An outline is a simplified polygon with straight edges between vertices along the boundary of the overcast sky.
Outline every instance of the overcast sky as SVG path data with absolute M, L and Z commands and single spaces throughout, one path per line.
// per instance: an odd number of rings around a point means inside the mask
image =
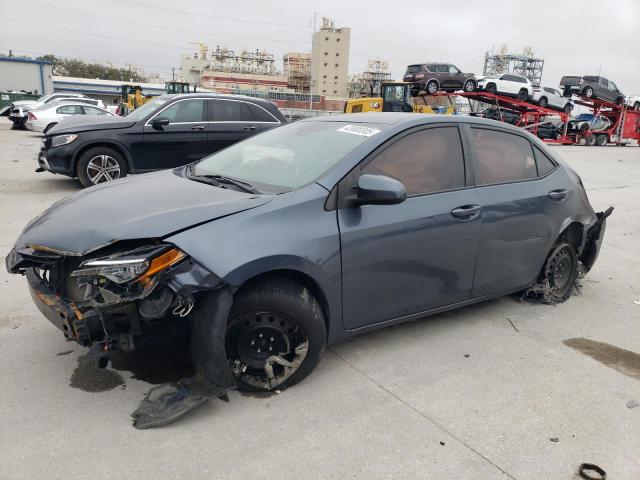
M 512 52 L 520 52 L 526 45 L 544 59 L 543 85 L 556 86 L 561 76 L 567 74 L 601 74 L 616 82 L 626 94 L 640 95 L 640 0 L 582 0 L 575 2 L 552 0 L 505 0 L 480 2 L 475 0 L 405 2 L 328 0 L 315 2 L 296 0 L 267 1 L 139 0 L 0 0 L 0 54 L 12 49 L 18 54 L 37 56 L 45 53 L 120 64 L 133 63 L 147 71 L 170 75 L 171 67 L 179 67 L 179 54 L 193 52 L 197 47 L 189 43 L 203 41 L 213 48 L 217 45 L 238 49 L 266 49 L 280 58 L 286 51 L 310 51 L 311 22 L 316 12 L 319 26 L 322 15 L 332 17 L 338 26 L 352 27 L 349 73 L 362 72 L 369 56 L 388 59 L 394 79 L 400 79 L 407 64 L 430 61 L 450 61 L 466 71 L 482 74 L 485 51 L 507 44 Z

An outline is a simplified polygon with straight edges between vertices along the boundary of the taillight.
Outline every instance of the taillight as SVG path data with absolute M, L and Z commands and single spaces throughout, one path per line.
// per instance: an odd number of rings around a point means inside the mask
M 37 120 L 37 118 L 33 113 L 29 112 L 28 113 L 28 119 L 34 121 L 32 120 Z

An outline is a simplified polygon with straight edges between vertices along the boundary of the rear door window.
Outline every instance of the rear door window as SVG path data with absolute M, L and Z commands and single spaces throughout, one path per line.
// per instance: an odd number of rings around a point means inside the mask
M 438 73 L 448 73 L 449 71 L 448 66 L 443 64 L 438 64 L 436 70 Z
M 465 175 L 463 154 L 460 137 L 457 127 L 435 127 L 411 133 L 397 140 L 381 152 L 361 169 L 361 174 L 385 175 L 394 178 L 403 183 L 409 196 L 413 196 L 461 188 L 465 186 Z
M 75 105 L 66 105 L 64 106 L 59 107 L 56 111 L 58 114 L 73 115 L 83 114 L 84 113 L 81 106 Z
M 233 121 L 237 122 L 241 121 L 248 122 L 254 121 L 253 117 L 247 103 L 239 101 L 225 100 L 216 100 L 210 100 L 211 110 L 211 121 L 218 122 L 231 122 Z
M 514 182 L 533 179 L 537 176 L 536 164 L 531 144 L 528 140 L 518 135 L 505 132 L 473 127 L 472 136 L 475 153 L 475 164 L 476 182 L 477 186 Z

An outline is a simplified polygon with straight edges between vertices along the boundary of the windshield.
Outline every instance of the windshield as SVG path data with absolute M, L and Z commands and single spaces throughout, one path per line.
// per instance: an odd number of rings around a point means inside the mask
M 312 182 L 338 162 L 349 152 L 372 136 L 380 132 L 379 126 L 374 124 L 359 124 L 355 125 L 344 122 L 302 121 L 273 129 L 245 140 L 200 161 L 193 170 L 193 175 L 222 175 L 252 183 L 271 185 L 291 190 Z
M 124 117 L 131 121 L 138 121 L 143 119 L 157 110 L 169 102 L 170 99 L 163 97 L 158 97 L 148 102 L 132 111 Z

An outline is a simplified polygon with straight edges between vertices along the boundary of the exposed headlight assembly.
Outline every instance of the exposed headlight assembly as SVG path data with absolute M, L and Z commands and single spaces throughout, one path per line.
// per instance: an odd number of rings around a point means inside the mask
M 135 250 L 102 258 L 89 260 L 82 263 L 79 269 L 72 272 L 71 277 L 94 277 L 106 279 L 118 284 L 123 284 L 133 282 L 139 282 L 144 286 L 150 282 L 154 276 L 185 258 L 186 254 L 177 248 L 155 247 L 145 247 Z
M 51 143 L 51 147 L 55 147 L 65 145 L 71 143 L 77 139 L 79 135 L 75 134 L 71 134 L 67 135 L 62 135 L 54 136 L 52 139 Z

